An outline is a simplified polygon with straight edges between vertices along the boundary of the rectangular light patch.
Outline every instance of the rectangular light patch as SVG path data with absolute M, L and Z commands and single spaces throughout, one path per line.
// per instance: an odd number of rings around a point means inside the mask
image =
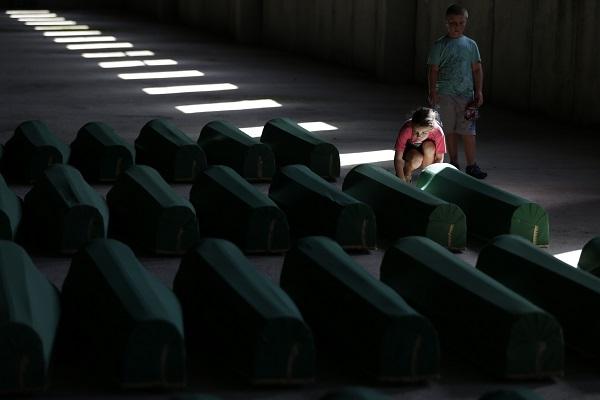
M 102 31 L 96 30 L 84 30 L 82 31 L 51 31 L 43 32 L 43 35 L 47 37 L 53 37 L 74 36 L 89 36 L 100 35 Z
M 19 18 L 16 20 L 19 22 L 51 22 L 64 21 L 67 19 L 63 17 L 33 17 L 29 16 L 31 17 L 27 17 Z
M 394 160 L 395 152 L 394 150 L 378 150 L 380 151 L 375 151 L 352 153 L 340 154 L 340 166 L 358 165 L 358 164 L 379 162 L 390 161 Z
M 74 25 L 78 24 L 74 21 L 50 21 L 48 22 L 25 22 L 26 27 L 27 26 L 62 26 Z
M 103 43 L 81 44 L 72 44 L 65 46 L 70 50 L 82 50 L 99 49 L 122 48 L 132 48 L 134 44 L 127 42 L 120 43 Z
M 131 56 L 131 57 L 144 56 L 152 56 L 155 54 L 151 51 L 146 51 L 136 51 L 114 52 L 104 52 L 86 53 L 82 53 L 82 57 L 87 58 L 121 58 Z
M 174 94 L 181 93 L 208 92 L 212 91 L 233 90 L 238 88 L 237 86 L 227 83 L 221 84 L 213 84 L 193 85 L 171 86 L 165 87 L 161 87 L 143 88 L 142 90 L 146 93 L 150 95 Z
M 4 13 L 9 14 L 45 14 L 50 13 L 50 10 L 43 10 L 39 9 L 41 10 L 8 10 Z
M 37 26 L 33 29 L 35 30 L 42 31 L 59 31 L 78 30 L 85 30 L 89 29 L 89 25 L 72 25 L 70 26 Z
M 329 124 L 318 121 L 314 122 L 301 122 L 297 124 L 307 130 L 311 132 L 337 130 L 338 128 Z M 250 127 L 240 128 L 243 132 L 252 137 L 260 137 L 262 134 L 263 126 L 258 126 L 254 127 Z
M 27 18 L 31 17 L 42 18 L 48 18 L 57 17 L 57 13 L 41 13 L 43 12 L 35 13 L 30 12 L 28 13 L 18 13 L 10 14 L 10 18 Z
M 144 50 L 141 50 L 137 51 L 127 51 L 125 52 L 127 56 L 154 56 L 154 54 L 152 51 Z
M 196 77 L 205 75 L 201 72 L 196 70 L 184 70 L 180 71 L 168 71 L 158 72 L 136 73 L 132 73 L 118 74 L 119 78 L 127 80 L 144 79 L 160 79 L 171 78 L 192 77 Z
M 133 67 L 154 66 L 175 65 L 178 63 L 174 60 L 168 59 L 159 59 L 155 60 L 142 60 L 122 61 L 104 62 L 100 62 L 99 65 L 102 68 L 124 68 Z
M 98 42 L 115 42 L 116 38 L 113 36 L 85 36 L 81 37 L 54 38 L 53 41 L 56 43 L 75 43 Z
M 574 267 L 578 267 L 579 259 L 581 255 L 582 249 L 577 249 L 579 250 L 575 250 L 567 252 L 556 254 L 555 253 L 554 257 Z
M 184 113 L 218 112 L 219 111 L 232 111 L 267 108 L 281 107 L 282 105 L 270 99 L 262 99 L 258 100 L 248 100 L 232 102 L 212 103 L 177 106 L 175 108 Z

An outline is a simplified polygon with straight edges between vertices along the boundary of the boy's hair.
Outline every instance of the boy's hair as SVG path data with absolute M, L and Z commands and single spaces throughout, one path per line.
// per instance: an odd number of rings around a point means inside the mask
M 412 123 L 418 126 L 434 126 L 435 122 L 439 122 L 439 116 L 438 112 L 431 108 L 425 107 L 421 107 L 413 112 L 411 119 Z
M 450 16 L 451 15 L 460 15 L 466 17 L 464 18 L 468 18 L 468 12 L 466 8 L 459 4 L 452 4 L 447 8 L 446 13 L 446 17 Z

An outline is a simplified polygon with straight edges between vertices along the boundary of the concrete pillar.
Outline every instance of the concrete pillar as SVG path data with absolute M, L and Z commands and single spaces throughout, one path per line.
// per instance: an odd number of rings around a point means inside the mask
M 204 27 L 209 31 L 218 34 L 233 37 L 234 20 L 232 10 L 232 2 L 229 0 L 216 1 L 212 0 L 201 0 L 203 6 L 202 11 L 203 13 L 201 17 L 202 25 Z
M 171 22 L 177 19 L 178 15 L 177 16 L 178 3 L 170 0 L 128 0 L 126 3 L 126 7 L 130 10 L 134 11 L 139 14 L 147 15 L 161 22 Z
M 316 20 L 314 26 L 314 30 L 313 37 L 311 37 L 311 42 L 315 50 L 314 55 L 322 59 L 333 60 L 334 58 L 334 53 L 333 49 L 334 45 L 334 17 L 336 1 L 334 0 L 319 0 L 315 2 L 316 10 Z
M 446 0 L 417 0 L 416 14 L 415 45 L 414 75 L 416 83 L 426 84 L 426 66 L 428 53 L 434 41 L 446 33 L 445 22 L 445 11 L 448 5 Z
M 262 27 L 262 0 L 231 0 L 232 2 L 233 27 L 234 35 L 237 41 L 241 43 L 259 43 L 261 39 Z
M 335 60 L 345 65 L 352 65 L 353 55 L 353 48 L 352 43 L 354 31 L 352 26 L 353 16 L 353 0 L 334 0 L 333 3 L 332 17 L 333 23 L 333 46 L 332 48 L 334 60 Z
M 578 19 L 576 13 L 577 6 L 572 1 L 562 0 L 533 0 L 533 6 L 536 11 L 533 18 L 531 93 L 531 108 L 543 111 L 546 114 L 565 120 L 570 118 L 573 107 L 575 77 L 578 74 L 574 71 L 575 63 L 573 56 L 576 45 L 576 30 L 582 20 Z M 586 56 L 590 53 L 587 49 Z
M 573 89 L 576 94 L 574 101 L 572 114 L 569 119 L 579 124 L 587 125 L 600 123 L 600 115 L 597 111 L 600 107 L 600 74 L 600 53 L 597 49 L 598 38 L 600 37 L 600 27 L 598 23 L 600 19 L 600 5 L 597 1 L 589 0 L 575 1 L 575 20 L 576 24 L 575 35 L 574 67 L 571 72 L 575 79 Z
M 534 13 L 532 0 L 503 0 L 494 2 L 493 60 L 492 90 L 493 95 L 492 100 L 497 104 L 507 105 L 513 108 L 524 110 L 529 108 L 531 93 L 531 85 L 533 18 Z
M 386 80 L 394 82 L 410 83 L 414 82 L 415 37 L 416 19 L 416 3 L 412 0 L 379 0 L 379 8 L 377 26 L 377 76 Z
M 296 30 L 296 25 L 297 21 L 295 17 L 296 6 L 297 0 L 263 0 L 263 41 L 266 45 L 289 50 L 294 50 Z
M 412 69 L 414 53 L 415 0 L 263 0 L 263 43 L 272 46 L 337 62 L 374 73 L 381 77 L 407 83 L 412 81 L 413 77 Z
M 193 26 L 198 24 L 199 17 L 200 11 L 200 4 L 198 1 L 190 0 L 178 0 L 177 3 L 178 11 L 177 16 L 180 21 L 187 25 Z
M 352 49 L 353 60 L 352 65 L 360 69 L 374 72 L 376 69 L 377 39 L 377 29 L 379 6 L 379 1 L 375 0 L 352 0 L 353 6 L 351 23 L 352 29 L 352 33 L 350 45 Z
M 203 30 L 214 33 L 233 36 L 233 29 L 234 21 L 231 16 L 230 8 L 230 1 L 192 0 L 178 0 L 178 5 L 177 9 L 178 19 L 191 26 L 197 27 Z
M 316 55 L 320 47 L 325 45 L 319 41 L 317 29 L 317 6 L 318 0 L 296 0 L 292 11 L 295 24 L 291 25 L 295 30 L 293 33 L 293 42 L 289 44 L 293 47 L 294 51 L 301 54 Z

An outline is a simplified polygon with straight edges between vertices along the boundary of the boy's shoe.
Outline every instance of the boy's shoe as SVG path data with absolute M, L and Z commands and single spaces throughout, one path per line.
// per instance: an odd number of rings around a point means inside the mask
M 478 179 L 483 179 L 487 177 L 487 173 L 481 170 L 477 164 L 475 163 L 476 164 L 468 165 L 466 168 L 465 172 L 469 175 L 474 177 Z

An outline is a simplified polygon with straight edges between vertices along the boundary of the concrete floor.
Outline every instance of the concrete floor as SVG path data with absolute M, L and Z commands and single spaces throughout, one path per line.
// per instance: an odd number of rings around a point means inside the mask
M 237 45 L 179 27 L 162 25 L 142 19 L 105 14 L 58 12 L 63 16 L 134 44 L 134 50 L 153 50 L 158 58 L 175 59 L 178 66 L 111 69 L 103 69 L 98 66 L 99 59 L 84 59 L 79 51 L 70 50 L 19 22 L 0 14 L 0 40 L 2 59 L 0 69 L 0 143 L 6 142 L 18 124 L 29 119 L 43 120 L 65 143 L 70 143 L 81 126 L 90 121 L 104 121 L 132 144 L 144 123 L 156 117 L 168 118 L 195 140 L 204 125 L 212 120 L 225 119 L 239 127 L 260 126 L 273 117 L 288 117 L 299 122 L 322 121 L 339 129 L 320 133 L 337 146 L 341 154 L 392 149 L 397 131 L 411 110 L 423 104 L 424 88 L 381 83 L 359 72 L 281 52 Z M 600 187 L 597 176 L 600 169 L 600 159 L 596 155 L 600 140 L 594 130 L 558 123 L 543 117 L 512 112 L 486 104 L 480 114 L 478 142 L 478 162 L 489 174 L 486 182 L 540 204 L 549 213 L 551 225 L 551 244 L 546 251 L 556 254 L 580 249 L 591 238 L 600 234 Z M 565 378 L 530 382 L 504 382 L 484 375 L 475 367 L 444 353 L 441 379 L 424 384 L 377 387 L 395 399 L 475 399 L 488 390 L 521 386 L 529 387 L 548 400 L 569 399 L 600 399 L 599 361 L 582 360 L 568 352 Z M 239 384 L 204 378 L 191 378 L 186 392 L 211 393 L 223 399 L 316 399 L 327 391 L 346 385 L 371 385 L 345 376 L 330 365 L 325 365 L 316 384 L 288 389 L 253 389 Z M 92 388 L 63 371 L 48 389 L 49 397 L 82 398 L 92 392 L 105 398 L 169 398 L 170 393 L 138 393 L 120 394 Z M 246 100 L 273 99 L 283 107 L 257 110 L 184 114 L 173 107 L 178 105 Z M 228 82 L 237 86 L 238 90 L 149 96 L 140 89 L 145 87 Z M 175 70 L 196 68 L 204 73 L 203 77 L 137 81 L 119 80 L 117 73 Z M 33 261 L 60 288 L 69 264 L 70 258 L 36 256 Z M 141 262 L 170 286 L 180 258 L 145 258 Z M 283 257 L 250 257 L 262 272 L 278 283 Z M 383 250 L 353 256 L 377 277 Z M 470 240 L 469 249 L 457 256 L 474 265 L 480 243 Z M 187 199 L 190 185 L 175 185 L 176 190 Z M 23 197 L 30 186 L 12 186 Z M 339 186 L 351 166 L 342 167 L 342 176 L 335 184 Z M 392 161 L 384 161 L 378 164 L 392 170 Z M 111 186 L 94 186 L 105 194 Z

